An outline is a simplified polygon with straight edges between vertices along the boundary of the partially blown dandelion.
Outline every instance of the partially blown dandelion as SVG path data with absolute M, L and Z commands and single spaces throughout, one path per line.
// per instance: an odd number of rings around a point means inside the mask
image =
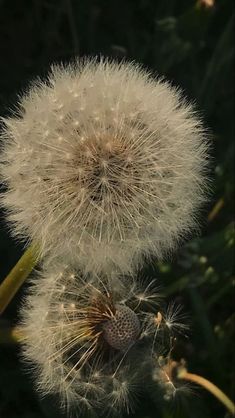
M 9 220 L 14 223 L 14 232 L 17 236 L 34 240 L 40 245 L 42 257 L 49 252 L 53 258 L 61 255 L 68 260 L 75 261 L 84 270 L 97 273 L 117 268 L 122 272 L 128 272 L 141 261 L 143 255 L 149 256 L 153 253 L 159 258 L 174 247 L 177 241 L 196 225 L 196 215 L 204 196 L 204 170 L 206 165 L 207 143 L 203 128 L 192 107 L 185 100 L 180 92 L 165 81 L 155 79 L 135 64 L 117 64 L 105 61 L 98 62 L 94 60 L 63 67 L 53 67 L 47 81 L 34 83 L 25 96 L 21 98 L 17 115 L 4 120 L 5 127 L 2 134 L 3 151 L 2 155 L 1 176 L 8 189 L 2 198 L 2 204 L 7 211 Z
M 110 414 L 120 416 L 122 410 L 130 411 L 135 405 L 135 397 L 143 382 L 143 376 L 151 379 L 153 366 L 159 370 L 158 384 L 165 386 L 165 381 L 156 362 L 159 351 L 166 350 L 165 336 L 168 332 L 167 318 L 159 311 L 159 294 L 153 282 L 146 287 L 130 280 L 124 285 L 120 279 L 103 282 L 99 277 L 83 279 L 79 273 L 70 268 L 57 265 L 43 273 L 22 311 L 22 326 L 26 337 L 23 351 L 24 359 L 30 361 L 35 367 L 36 380 L 38 388 L 43 394 L 52 393 L 60 395 L 62 405 L 78 414 L 85 410 L 96 413 L 100 416 Z

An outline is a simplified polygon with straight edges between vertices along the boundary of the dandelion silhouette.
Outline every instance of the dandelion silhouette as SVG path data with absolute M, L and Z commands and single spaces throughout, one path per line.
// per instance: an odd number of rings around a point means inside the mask
M 76 262 L 84 272 L 89 271 L 94 273 L 109 272 L 116 268 L 122 273 L 131 272 L 140 265 L 144 256 L 156 255 L 159 259 L 167 252 L 173 249 L 179 239 L 196 227 L 198 210 L 204 198 L 205 186 L 205 172 L 208 146 L 204 129 L 192 106 L 185 100 L 180 91 L 161 79 L 156 79 L 134 63 L 116 63 L 105 60 L 88 60 L 63 67 L 54 66 L 46 81 L 35 81 L 19 102 L 19 109 L 16 115 L 4 120 L 5 127 L 2 134 L 3 151 L 0 169 L 1 176 L 8 189 L 2 197 L 2 203 L 13 226 L 13 232 L 16 236 L 33 240 L 39 244 L 42 257 L 65 257 L 68 262 Z
M 100 277 L 84 277 L 76 270 L 57 264 L 43 271 L 40 278 L 35 279 L 33 289 L 22 309 L 21 327 L 26 336 L 23 349 L 24 359 L 34 365 L 37 388 L 43 394 L 53 393 L 59 395 L 63 406 L 77 414 L 92 411 L 100 416 L 105 410 L 105 415 L 119 416 L 123 410 L 129 411 L 134 408 L 136 393 L 142 390 L 148 379 L 152 379 L 153 367 L 156 375 L 158 370 L 158 383 L 169 393 L 169 383 L 165 378 L 165 374 L 157 364 L 158 352 L 162 352 L 164 343 L 164 351 L 169 350 L 172 333 L 169 324 L 173 325 L 173 320 L 166 317 L 159 306 L 160 300 L 158 290 L 154 282 L 145 286 L 133 279 L 123 281 L 118 277 L 114 280 L 103 281 Z M 185 331 L 186 327 L 175 317 L 175 323 Z M 145 382 L 143 376 L 147 378 Z

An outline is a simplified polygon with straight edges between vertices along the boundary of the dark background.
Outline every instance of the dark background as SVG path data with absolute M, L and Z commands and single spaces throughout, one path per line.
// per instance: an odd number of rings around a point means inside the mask
M 233 255 L 235 240 L 233 217 L 234 210 L 232 199 L 234 190 L 233 179 L 233 157 L 234 147 L 232 139 L 234 134 L 233 116 L 234 104 L 233 100 L 234 88 L 232 73 L 234 69 L 233 56 L 234 11 L 231 0 L 217 0 L 213 7 L 206 7 L 194 0 L 161 0 L 96 0 L 0 0 L 0 115 L 6 115 L 14 105 L 18 94 L 35 76 L 45 74 L 53 61 L 66 61 L 75 56 L 100 54 L 121 58 L 134 59 L 181 86 L 189 98 L 194 99 L 212 135 L 211 175 L 213 184 L 213 195 L 202 216 L 202 234 L 183 245 L 170 261 L 160 264 L 155 259 L 143 272 L 158 279 L 164 286 L 167 298 L 175 298 L 183 303 L 191 318 L 192 325 L 190 339 L 178 341 L 175 355 L 187 359 L 189 370 L 209 378 L 232 398 L 234 391 L 234 315 L 233 310 L 235 277 L 233 271 Z M 6 345 L 2 340 L 0 347 L 0 418 L 59 418 L 60 414 L 51 400 L 40 400 L 33 391 L 30 377 L 23 373 L 19 358 L 19 348 L 16 344 Z M 188 401 L 183 398 L 169 405 L 150 394 L 139 400 L 138 407 L 132 417 L 151 418 L 221 418 L 227 416 L 224 407 L 203 390 L 198 389 Z M 2 280 L 22 252 L 23 246 L 12 240 L 1 216 L 0 243 L 0 272 Z M 17 322 L 17 312 L 22 295 L 27 288 L 26 284 L 3 315 L 0 325 L 11 325 Z

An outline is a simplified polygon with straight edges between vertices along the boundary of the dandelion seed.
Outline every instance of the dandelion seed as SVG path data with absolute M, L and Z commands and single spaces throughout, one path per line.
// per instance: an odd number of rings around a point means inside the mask
M 13 233 L 18 237 L 34 239 L 41 247 L 41 255 L 66 258 L 70 262 L 75 262 L 81 269 L 95 273 L 117 269 L 124 274 L 133 271 L 142 261 L 144 256 L 156 255 L 159 259 L 167 252 L 172 250 L 180 239 L 196 227 L 198 210 L 205 196 L 205 172 L 208 146 L 205 132 L 191 105 L 187 103 L 179 91 L 163 80 L 155 79 L 137 65 L 125 63 L 119 64 L 105 60 L 89 60 L 64 67 L 54 66 L 45 82 L 37 81 L 20 101 L 18 115 L 4 119 L 5 127 L 1 136 L 3 150 L 0 171 L 2 180 L 8 188 L 0 200 L 13 226 Z
M 187 316 L 183 311 L 183 307 L 175 302 L 171 302 L 168 306 L 165 313 L 163 313 L 163 321 L 164 325 L 168 328 L 171 333 L 180 333 L 185 335 L 189 329 L 188 317 Z

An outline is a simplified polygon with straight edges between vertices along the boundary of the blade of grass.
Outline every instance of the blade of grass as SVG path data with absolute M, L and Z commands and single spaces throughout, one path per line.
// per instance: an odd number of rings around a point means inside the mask
M 200 103 L 202 103 L 208 114 L 213 103 L 212 96 L 215 89 L 215 85 L 218 78 L 221 73 L 226 60 L 232 60 L 232 52 L 230 48 L 229 55 L 224 53 L 227 51 L 227 46 L 230 42 L 232 43 L 233 34 L 234 18 L 234 14 L 228 22 L 218 42 L 213 54 L 207 67 L 206 73 L 203 81 L 201 87 L 198 98 Z

